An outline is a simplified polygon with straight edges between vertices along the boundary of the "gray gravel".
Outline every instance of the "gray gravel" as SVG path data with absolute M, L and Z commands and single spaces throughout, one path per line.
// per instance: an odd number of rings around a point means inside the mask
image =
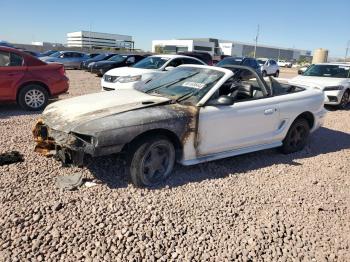
M 350 261 L 350 111 L 332 111 L 326 118 L 325 127 L 313 134 L 306 149 L 301 152 L 286 156 L 280 154 L 274 149 L 190 167 L 177 166 L 171 179 L 157 189 L 138 189 L 127 183 L 123 176 L 122 165 L 113 157 L 93 160 L 88 168 L 64 168 L 54 159 L 34 154 L 31 128 L 40 114 L 30 114 L 10 105 L 2 105 L 0 109 L 0 153 L 16 150 L 24 154 L 25 162 L 0 167 L 0 261 L 187 261 L 258 261 Z M 71 81 L 70 97 L 99 90 L 99 79 L 81 71 L 68 71 Z M 97 182 L 95 186 L 89 187 L 83 186 L 74 191 L 61 191 L 55 187 L 56 176 L 72 174 L 82 170 L 85 180 Z

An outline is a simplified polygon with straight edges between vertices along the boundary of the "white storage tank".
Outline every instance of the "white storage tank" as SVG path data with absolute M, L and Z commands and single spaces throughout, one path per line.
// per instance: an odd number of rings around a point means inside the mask
M 317 49 L 315 49 L 314 52 L 312 62 L 312 64 L 321 63 L 327 62 L 328 58 L 328 51 L 327 49 L 319 48 Z

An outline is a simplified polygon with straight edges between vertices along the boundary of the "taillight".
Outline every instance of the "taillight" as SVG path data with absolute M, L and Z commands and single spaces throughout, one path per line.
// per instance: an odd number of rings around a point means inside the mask
M 60 67 L 59 71 L 62 76 L 65 76 L 66 74 L 64 66 L 63 66 L 61 67 Z

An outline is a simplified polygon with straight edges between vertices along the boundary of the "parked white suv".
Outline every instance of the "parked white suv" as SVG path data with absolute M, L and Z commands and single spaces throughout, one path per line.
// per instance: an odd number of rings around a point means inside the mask
M 140 61 L 131 67 L 127 67 L 117 68 L 107 71 L 101 80 L 102 90 L 107 91 L 123 88 L 132 88 L 137 89 L 142 87 L 142 86 L 163 73 L 169 71 L 178 66 L 184 64 L 190 64 L 205 65 L 205 63 L 200 60 L 196 58 L 187 56 L 179 55 L 153 55 L 155 56 L 150 56 Z
M 325 97 L 325 104 L 332 105 L 338 105 L 342 108 L 345 108 L 350 102 L 350 63 L 322 63 L 318 64 L 313 64 L 305 71 L 303 75 L 300 75 L 288 81 L 293 84 L 300 85 L 304 85 L 314 87 L 316 87 L 324 91 Z
M 269 76 L 272 75 L 275 77 L 278 77 L 279 75 L 280 69 L 276 61 L 272 59 L 267 59 L 261 58 L 256 60 L 259 63 L 263 77 Z
M 292 67 L 292 63 L 284 60 L 278 60 L 277 64 L 279 65 L 277 66 L 291 68 Z

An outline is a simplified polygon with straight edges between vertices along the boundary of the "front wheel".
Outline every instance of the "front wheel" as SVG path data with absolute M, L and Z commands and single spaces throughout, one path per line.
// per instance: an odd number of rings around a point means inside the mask
M 339 106 L 340 106 L 341 109 L 345 109 L 350 102 L 350 90 L 346 90 L 343 95 Z
M 308 123 L 306 119 L 302 118 L 299 118 L 294 121 L 289 130 L 284 140 L 283 139 L 283 144 L 281 148 L 281 151 L 286 154 L 292 153 L 295 152 L 302 150 L 305 146 L 310 132 L 310 128 Z
M 42 110 L 47 105 L 49 97 L 49 94 L 47 90 L 43 87 L 39 85 L 33 84 L 26 86 L 21 89 L 18 95 L 18 102 L 21 107 L 26 110 L 35 111 Z
M 154 186 L 166 180 L 172 172 L 175 162 L 175 150 L 174 146 L 170 140 L 163 136 L 157 136 L 152 138 L 148 137 L 144 138 L 132 145 L 129 154 L 129 171 L 131 180 L 136 187 L 149 187 Z
M 266 71 L 262 71 L 262 76 L 265 77 L 267 76 L 267 72 Z

